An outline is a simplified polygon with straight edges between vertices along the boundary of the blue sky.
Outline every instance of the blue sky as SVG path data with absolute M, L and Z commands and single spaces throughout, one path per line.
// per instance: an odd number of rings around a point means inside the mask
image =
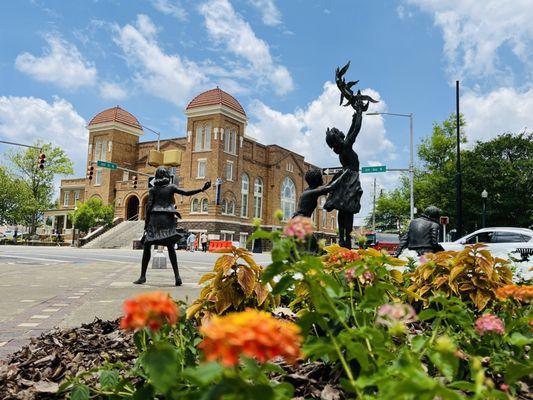
M 324 167 L 339 165 L 324 143 L 324 130 L 330 125 L 346 130 L 350 121 L 350 110 L 338 107 L 338 91 L 332 84 L 335 67 L 351 60 L 348 78 L 361 80 L 358 86 L 381 100 L 374 110 L 414 114 L 415 142 L 430 134 L 432 123 L 444 120 L 455 108 L 454 80 L 461 79 L 463 108 L 469 141 L 485 140 L 505 131 L 518 132 L 533 126 L 533 91 L 531 87 L 533 2 L 525 0 L 501 1 L 446 0 L 330 1 L 300 0 L 130 0 L 66 1 L 22 0 L 0 2 L 0 139 L 31 142 L 39 138 L 64 147 L 75 162 L 77 175 L 84 174 L 87 131 L 84 126 L 96 112 L 118 104 L 135 115 L 143 124 L 162 132 L 164 137 L 184 136 L 184 108 L 194 95 L 218 85 L 239 99 L 249 117 L 248 134 L 265 143 L 276 143 L 302 153 L 310 161 Z M 356 147 L 363 165 L 385 164 L 392 169 L 408 165 L 408 120 L 404 118 L 367 116 Z M 379 186 L 388 189 L 397 184 L 397 174 L 376 174 Z M 364 214 L 369 208 L 372 176 L 364 176 Z M 154 139 L 148 132 L 144 140 Z

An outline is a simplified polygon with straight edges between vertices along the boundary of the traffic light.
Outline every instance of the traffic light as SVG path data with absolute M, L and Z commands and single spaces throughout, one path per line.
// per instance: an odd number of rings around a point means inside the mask
M 90 181 L 93 179 L 94 170 L 94 166 L 90 165 L 88 168 L 87 172 L 87 176 Z
M 133 188 L 136 189 L 137 187 L 138 182 L 138 178 L 139 177 L 135 176 L 133 178 Z
M 40 170 L 43 170 L 45 166 L 46 157 L 44 153 L 41 152 L 39 156 L 38 166 Z

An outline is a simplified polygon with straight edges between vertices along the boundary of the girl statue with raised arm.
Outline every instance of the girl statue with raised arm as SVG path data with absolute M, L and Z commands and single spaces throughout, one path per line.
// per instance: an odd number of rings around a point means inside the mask
M 174 199 L 175 194 L 190 196 L 205 191 L 211 186 L 211 182 L 206 182 L 201 189 L 187 191 L 179 188 L 174 184 L 170 184 L 170 175 L 168 171 L 165 167 L 158 167 L 155 174 L 154 186 L 149 190 L 148 201 L 146 206 L 145 229 L 143 237 L 141 241 L 143 245 L 143 252 L 141 270 L 141 276 L 133 283 L 138 284 L 142 284 L 146 282 L 146 273 L 149 261 L 151 257 L 151 245 L 166 245 L 174 273 L 176 286 L 181 286 L 182 282 L 179 272 L 174 244 L 182 237 L 176 228 L 177 219 L 181 217 L 176 209 Z
M 338 210 L 339 246 L 351 249 L 351 233 L 353 229 L 353 216 L 361 210 L 360 200 L 363 193 L 359 176 L 359 160 L 353 146 L 361 128 L 363 112 L 368 109 L 369 102 L 378 102 L 366 95 L 362 95 L 359 90 L 355 95 L 351 89 L 358 81 L 346 83 L 343 77 L 349 67 L 349 62 L 342 69 L 336 68 L 336 83 L 341 93 L 341 104 L 346 99 L 346 106 L 350 106 L 356 111 L 353 115 L 351 125 L 346 135 L 336 128 L 326 129 L 326 141 L 328 145 L 338 156 L 343 169 L 333 177 L 333 181 L 339 179 L 338 183 L 329 195 L 324 206 L 327 211 Z

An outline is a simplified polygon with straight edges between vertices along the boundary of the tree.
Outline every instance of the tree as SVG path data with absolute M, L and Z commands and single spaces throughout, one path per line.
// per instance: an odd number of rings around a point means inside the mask
M 42 151 L 46 156 L 46 161 L 44 169 L 38 168 L 38 161 L 40 153 L 39 149 L 31 148 L 9 154 L 8 157 L 13 167 L 15 173 L 27 186 L 31 194 L 31 203 L 27 211 L 27 224 L 30 228 L 30 234 L 34 234 L 45 210 L 52 207 L 52 197 L 54 193 L 54 179 L 57 174 L 66 175 L 73 173 L 73 164 L 63 150 L 57 147 L 53 147 L 50 143 L 41 145 L 39 142 L 34 145 L 40 147 Z
M 31 210 L 32 198 L 31 192 L 25 182 L 15 178 L 10 174 L 5 167 L 0 166 L 0 224 L 17 225 L 22 224 L 26 226 L 28 210 Z
M 481 227 L 481 192 L 486 189 L 490 196 L 487 204 L 488 216 L 488 224 L 492 226 L 518 226 L 527 227 L 533 223 L 533 133 L 525 133 L 515 135 L 506 133 L 486 142 L 476 142 L 472 148 L 461 150 L 462 165 L 463 221 L 465 231 L 470 232 Z M 415 170 L 414 188 L 416 208 L 421 211 L 430 205 L 435 205 L 442 209 L 444 215 L 449 216 L 451 228 L 455 222 L 455 195 L 456 132 L 455 115 L 452 115 L 440 125 L 434 123 L 432 135 L 422 141 L 418 149 L 418 155 L 423 164 Z M 403 211 L 405 216 L 409 210 L 403 208 L 409 197 L 408 181 L 404 178 L 398 191 L 393 191 L 382 200 L 377 201 L 376 221 L 390 219 Z M 460 139 L 465 143 L 465 136 Z M 460 123 L 464 126 L 462 117 Z
M 516 135 L 505 133 L 487 142 L 477 142 L 474 148 L 463 153 L 463 210 L 466 229 L 470 231 L 480 227 L 482 218 L 481 193 L 485 189 L 489 194 L 487 201 L 487 222 L 489 226 L 506 226 L 529 227 L 533 222 L 533 133 L 523 133 Z
M 109 225 L 112 223 L 114 216 L 114 207 L 112 204 L 105 206 L 100 198 L 92 198 L 82 203 L 78 203 L 77 209 L 73 213 L 69 214 L 73 224 L 73 226 L 83 232 L 88 232 L 90 228 L 100 225 Z
M 401 187 L 380 195 L 376 201 L 376 217 L 375 215 L 376 228 L 385 231 L 391 231 L 398 232 L 407 224 L 409 213 L 409 188 L 408 183 L 401 186 Z M 372 213 L 367 218 L 365 222 L 367 226 L 372 226 Z M 402 181 L 408 178 L 402 177 Z

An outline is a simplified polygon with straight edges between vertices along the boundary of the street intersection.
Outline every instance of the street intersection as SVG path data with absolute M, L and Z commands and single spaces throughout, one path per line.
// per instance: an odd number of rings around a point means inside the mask
M 54 247 L 0 246 L 0 360 L 15 351 L 34 337 L 55 327 L 72 327 L 91 321 L 95 318 L 112 319 L 121 316 L 123 300 L 145 291 L 163 290 L 171 294 L 173 298 L 190 302 L 195 299 L 199 291 L 198 280 L 205 273 L 211 271 L 218 254 L 180 251 L 177 253 L 181 276 L 184 283 L 181 287 L 173 287 L 174 277 L 168 260 L 166 269 L 148 269 L 147 283 L 143 285 L 135 285 L 131 282 L 138 277 L 142 253 L 141 251 L 115 249 L 85 249 Z M 257 262 L 263 265 L 268 265 L 270 257 L 269 253 L 253 255 Z

